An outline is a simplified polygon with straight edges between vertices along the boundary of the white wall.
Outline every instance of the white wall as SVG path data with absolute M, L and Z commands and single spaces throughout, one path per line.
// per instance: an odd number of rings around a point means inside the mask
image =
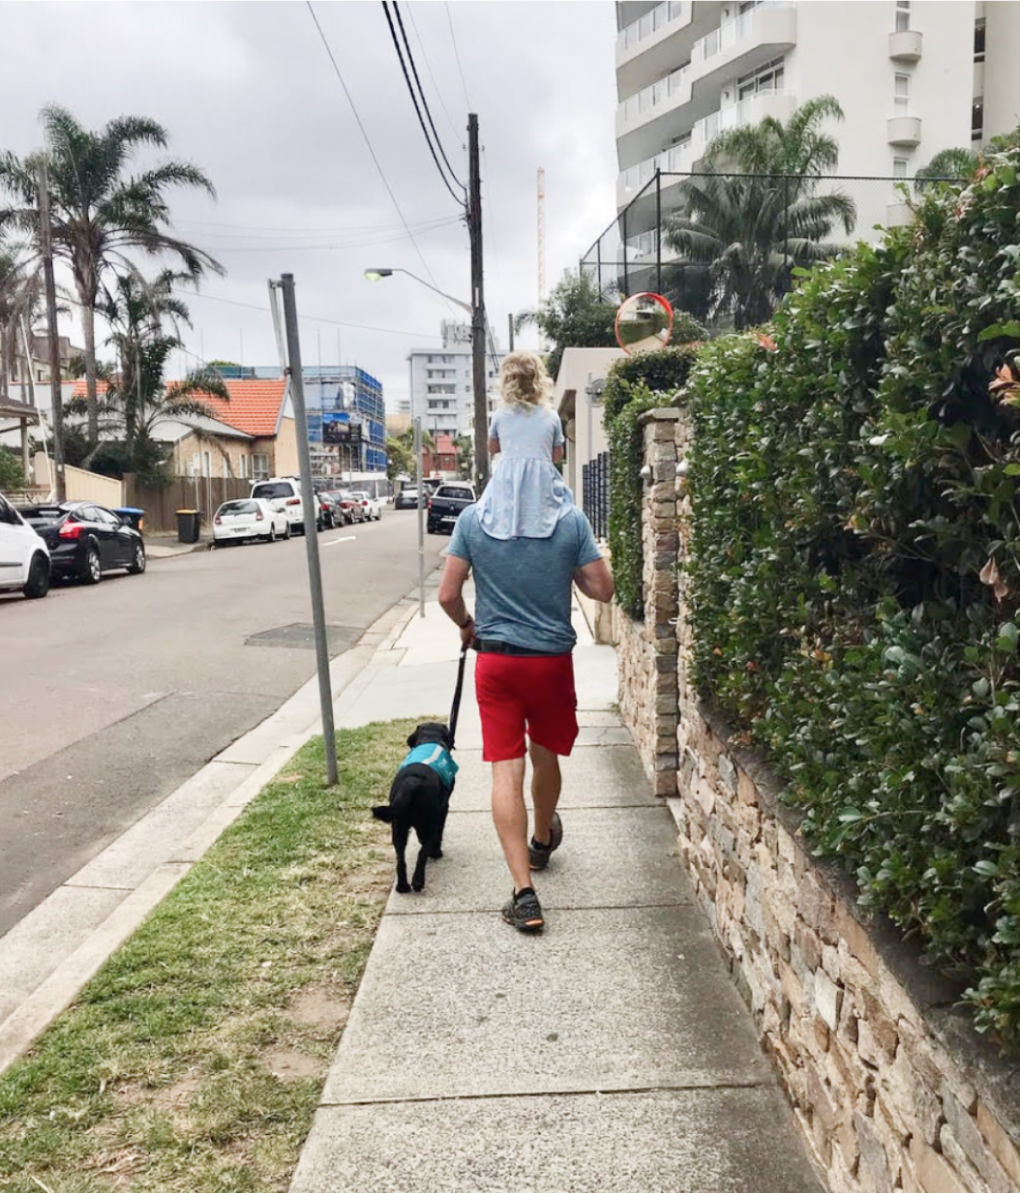
M 984 78 L 984 140 L 1011 132 L 1020 124 L 1020 96 L 1017 85 L 1020 74 L 1018 59 L 1020 52 L 1020 4 L 1003 0 L 989 0 L 983 5 L 986 22 L 986 52 Z

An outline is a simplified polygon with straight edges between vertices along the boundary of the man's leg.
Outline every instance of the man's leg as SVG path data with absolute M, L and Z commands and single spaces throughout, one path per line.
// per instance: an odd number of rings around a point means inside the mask
M 529 748 L 533 771 L 531 791 L 534 808 L 534 840 L 540 844 L 548 846 L 551 836 L 551 824 L 553 815 L 556 810 L 561 791 L 561 775 L 558 756 L 554 752 L 535 742 L 531 742 Z
M 503 761 L 492 762 L 492 811 L 493 819 L 513 882 L 515 892 L 531 886 L 530 868 L 527 835 L 527 814 L 524 802 L 523 785 L 525 766 L 524 756 Z

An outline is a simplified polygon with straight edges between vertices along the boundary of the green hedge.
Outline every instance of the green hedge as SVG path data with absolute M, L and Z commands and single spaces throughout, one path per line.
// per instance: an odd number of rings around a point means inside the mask
M 764 337 L 745 334 L 705 346 L 687 388 L 695 432 L 690 468 L 693 526 L 688 588 L 696 641 L 694 665 L 698 687 L 768 751 L 819 852 L 842 855 L 857 875 L 863 904 L 882 911 L 919 937 L 931 962 L 965 984 L 977 1026 L 1007 1044 L 1020 1043 L 1020 758 L 1017 609 L 1020 605 L 1020 410 L 1020 385 L 990 395 L 989 384 L 1020 343 L 1020 152 L 1013 146 L 989 155 L 986 171 L 962 191 L 940 189 L 922 200 L 914 225 L 802 277 Z
M 610 452 L 610 500 L 608 530 L 617 602 L 633 619 L 642 620 L 644 615 L 643 586 L 643 546 L 641 526 L 643 432 L 638 420 L 647 410 L 675 404 L 697 356 L 697 346 L 688 345 L 619 359 L 610 369 L 603 394 L 606 433 Z

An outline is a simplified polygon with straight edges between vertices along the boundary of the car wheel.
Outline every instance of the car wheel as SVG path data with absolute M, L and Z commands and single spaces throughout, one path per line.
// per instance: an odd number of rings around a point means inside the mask
M 128 566 L 127 571 L 132 574 L 140 574 L 144 572 L 146 568 L 146 555 L 143 543 L 136 543 L 134 551 L 134 556 L 132 564 Z
M 271 524 L 269 534 L 265 537 L 264 541 L 271 543 L 275 543 L 276 539 L 276 535 L 275 526 Z
M 25 597 L 29 599 L 38 599 L 46 596 L 50 586 L 50 567 L 45 557 L 38 553 L 33 556 L 27 580 L 22 590 Z
M 102 576 L 101 560 L 99 552 L 95 545 L 88 545 L 86 555 L 80 573 L 80 578 L 83 583 L 93 585 L 99 582 Z
M 285 526 L 285 530 L 283 536 L 284 540 L 289 540 L 291 537 L 291 526 L 288 520 Z

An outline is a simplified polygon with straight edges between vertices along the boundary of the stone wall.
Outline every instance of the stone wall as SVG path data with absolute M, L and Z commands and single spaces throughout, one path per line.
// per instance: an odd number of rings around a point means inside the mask
M 680 851 L 738 987 L 751 1007 L 763 1045 L 774 1061 L 816 1161 L 833 1193 L 1016 1193 L 1020 1188 L 1020 1064 L 1007 1062 L 971 1028 L 968 1013 L 956 1006 L 961 991 L 918 963 L 916 951 L 886 922 L 867 922 L 857 911 L 853 886 L 838 867 L 814 859 L 798 834 L 796 815 L 779 802 L 777 785 L 760 759 L 741 745 L 714 711 L 700 703 L 689 678 L 690 629 L 684 616 L 682 578 L 673 608 L 666 607 L 678 560 L 669 560 L 669 544 L 674 541 L 681 562 L 690 536 L 690 508 L 682 466 L 690 434 L 684 412 L 672 410 L 674 465 L 674 539 L 668 538 L 669 501 L 665 490 L 668 454 L 660 411 L 651 415 L 646 433 L 646 460 L 651 466 L 645 512 L 648 600 L 644 625 L 629 625 L 617 609 L 622 712 L 661 781 L 672 758 L 670 805 L 677 825 Z M 675 644 L 675 667 L 655 665 L 659 643 Z M 665 747 L 666 699 L 672 691 L 675 738 Z
M 657 796 L 675 793 L 677 761 L 677 643 L 675 631 L 677 611 L 677 431 L 681 424 L 679 411 L 675 407 L 650 411 L 643 416 L 645 478 L 642 517 L 644 560 L 643 584 L 645 615 L 643 622 L 632 622 L 615 604 L 613 637 L 618 649 L 621 715 L 631 731 Z

